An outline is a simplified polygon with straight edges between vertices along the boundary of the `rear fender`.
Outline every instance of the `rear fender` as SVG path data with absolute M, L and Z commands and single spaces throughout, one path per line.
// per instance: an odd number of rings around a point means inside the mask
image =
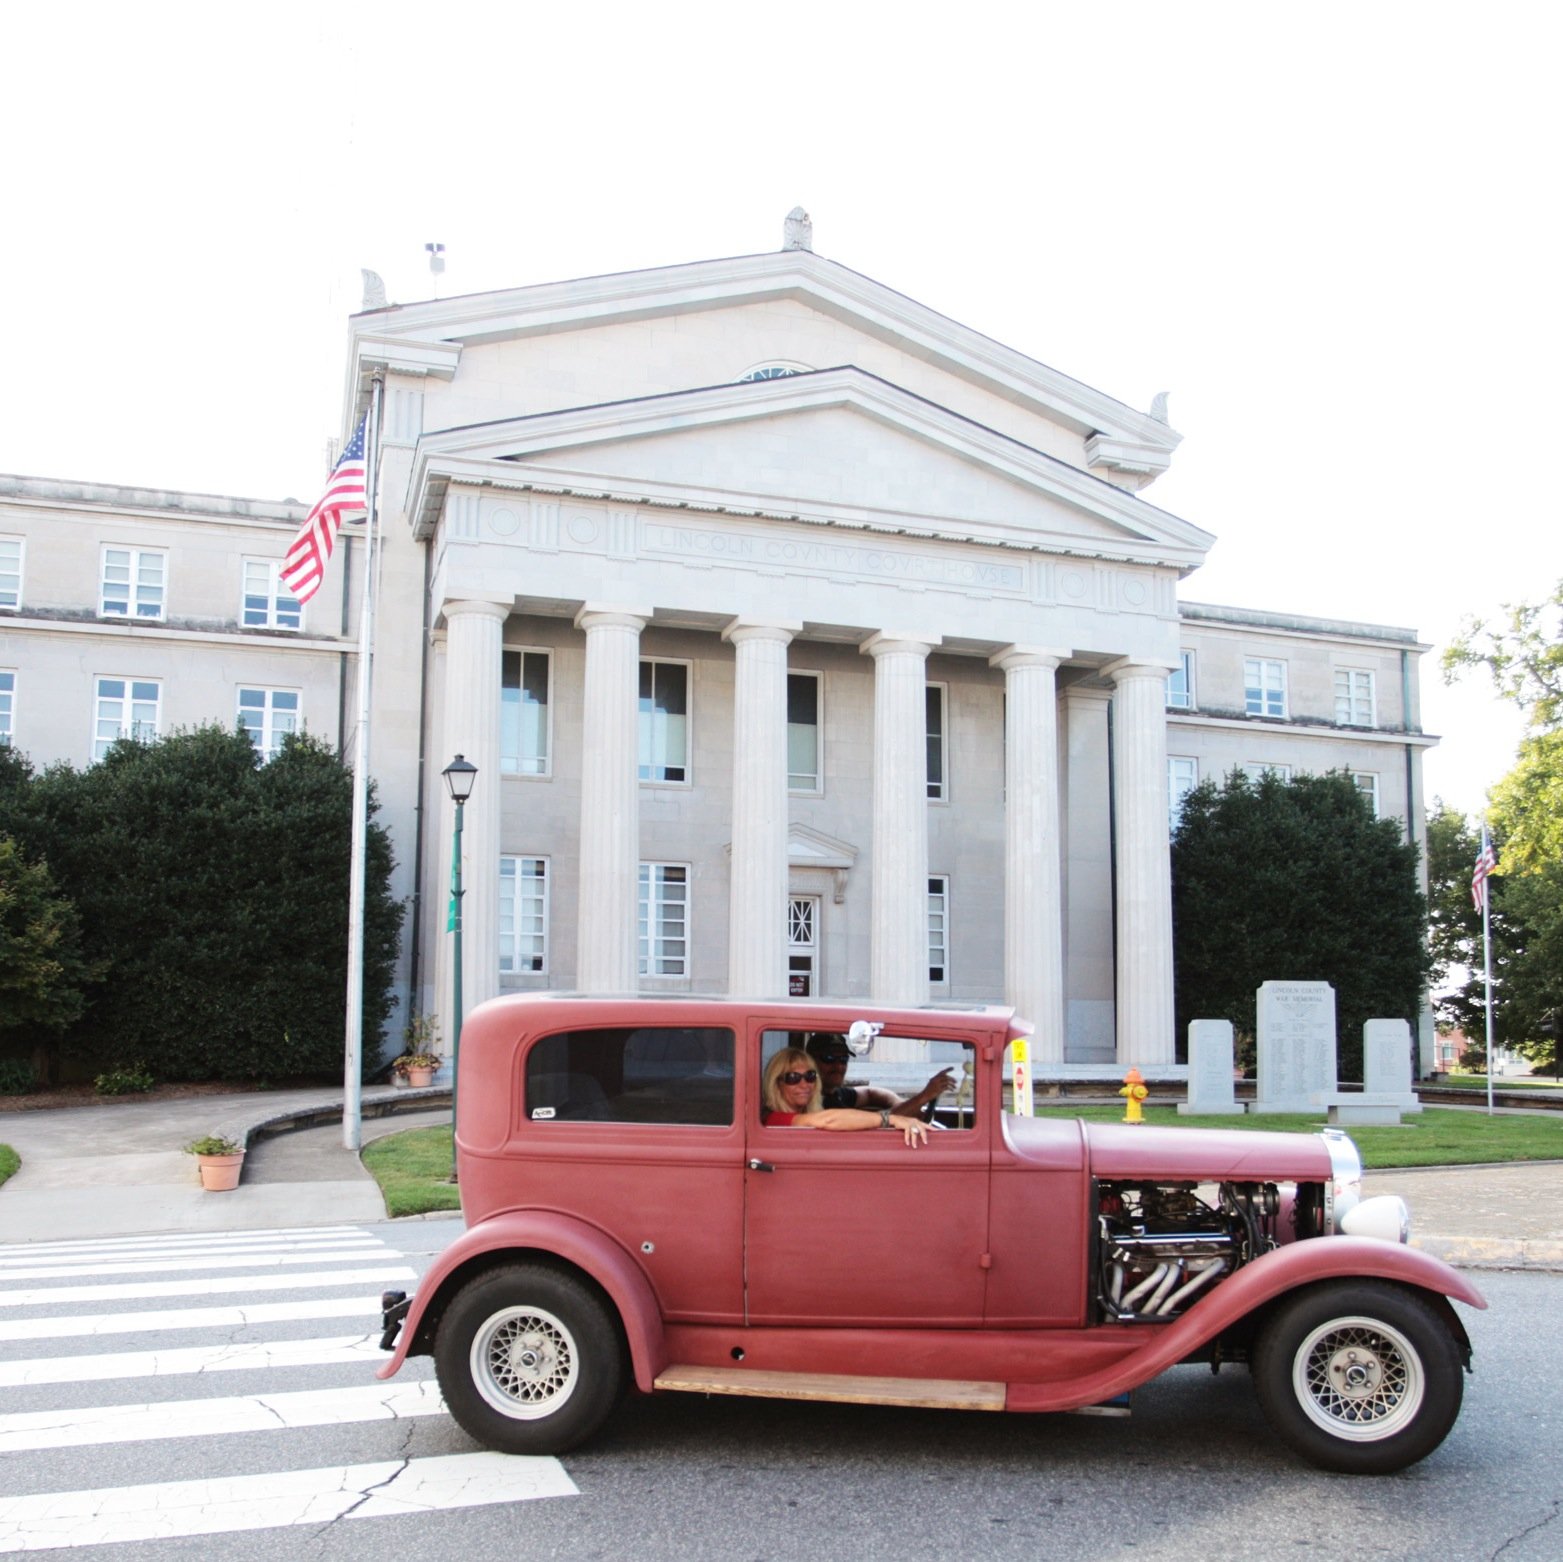
M 1011 1410 L 1061 1410 L 1101 1403 L 1147 1381 L 1191 1355 L 1279 1297 L 1324 1280 L 1374 1278 L 1410 1286 L 1443 1301 L 1440 1309 L 1468 1363 L 1469 1342 L 1448 1300 L 1456 1300 L 1481 1310 L 1488 1305 L 1478 1290 L 1446 1263 L 1414 1249 L 1369 1238 L 1329 1237 L 1297 1242 L 1272 1251 L 1238 1270 L 1177 1320 L 1148 1334 L 1143 1347 L 1095 1373 L 1067 1382 L 1009 1385 L 1006 1403 Z
M 600 1230 L 576 1219 L 546 1211 L 510 1211 L 493 1216 L 468 1229 L 438 1257 L 417 1286 L 390 1360 L 375 1372 L 378 1379 L 394 1376 L 409 1355 L 432 1353 L 434 1333 L 448 1301 L 470 1276 L 503 1261 L 531 1258 L 557 1261 L 578 1270 L 599 1285 L 617 1311 L 628 1344 L 637 1388 L 649 1393 L 655 1378 L 668 1364 L 659 1305 L 646 1275 L 627 1253 Z

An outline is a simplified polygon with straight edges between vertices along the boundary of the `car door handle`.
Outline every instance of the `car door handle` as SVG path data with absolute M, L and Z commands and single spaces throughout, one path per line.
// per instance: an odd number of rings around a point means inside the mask
M 776 1169 L 773 1164 L 756 1158 L 751 1158 L 747 1163 L 749 1169 L 755 1171 L 772 1172 Z

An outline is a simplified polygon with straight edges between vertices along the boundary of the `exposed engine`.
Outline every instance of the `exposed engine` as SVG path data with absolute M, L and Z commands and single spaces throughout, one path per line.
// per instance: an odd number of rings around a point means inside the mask
M 1319 1190 L 1272 1183 L 1223 1183 L 1218 1186 L 1182 1183 L 1100 1182 L 1098 1186 L 1098 1302 L 1103 1318 L 1116 1322 L 1165 1321 L 1176 1317 L 1226 1275 L 1284 1241 L 1321 1234 Z

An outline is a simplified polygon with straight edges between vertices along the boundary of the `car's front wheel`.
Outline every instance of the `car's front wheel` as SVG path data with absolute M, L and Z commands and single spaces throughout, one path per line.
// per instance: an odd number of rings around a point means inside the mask
M 1300 1456 L 1325 1469 L 1348 1473 L 1378 1474 L 1396 1472 L 1426 1456 L 1443 1441 L 1459 1413 L 1463 1391 L 1461 1355 L 1449 1328 L 1426 1299 L 1398 1285 L 1370 1280 L 1320 1284 L 1281 1304 L 1262 1329 L 1252 1356 L 1252 1371 L 1260 1403 L 1275 1430 Z
M 480 1275 L 465 1286 L 447 1308 L 439 1326 L 434 1351 L 437 1376 L 444 1401 L 458 1424 L 481 1444 L 505 1452 L 536 1455 L 561 1453 L 589 1437 L 612 1410 L 625 1380 L 624 1349 L 616 1322 L 595 1289 L 575 1275 L 541 1264 L 511 1264 Z

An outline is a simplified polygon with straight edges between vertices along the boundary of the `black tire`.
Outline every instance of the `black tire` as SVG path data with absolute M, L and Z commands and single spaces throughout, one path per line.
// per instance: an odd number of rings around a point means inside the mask
M 1424 1297 L 1398 1285 L 1369 1279 L 1318 1284 L 1279 1306 L 1262 1328 L 1250 1360 L 1259 1401 L 1273 1428 L 1294 1451 L 1320 1468 L 1349 1474 L 1384 1474 L 1399 1471 L 1426 1456 L 1442 1442 L 1458 1415 L 1464 1391 L 1460 1351 L 1446 1323 Z
M 579 1277 L 544 1264 L 519 1263 L 491 1270 L 468 1283 L 451 1302 L 439 1325 L 434 1352 L 438 1382 L 447 1407 L 458 1424 L 479 1443 L 502 1452 L 535 1455 L 559 1454 L 595 1433 L 615 1405 L 625 1381 L 625 1351 L 615 1317 L 597 1292 Z

